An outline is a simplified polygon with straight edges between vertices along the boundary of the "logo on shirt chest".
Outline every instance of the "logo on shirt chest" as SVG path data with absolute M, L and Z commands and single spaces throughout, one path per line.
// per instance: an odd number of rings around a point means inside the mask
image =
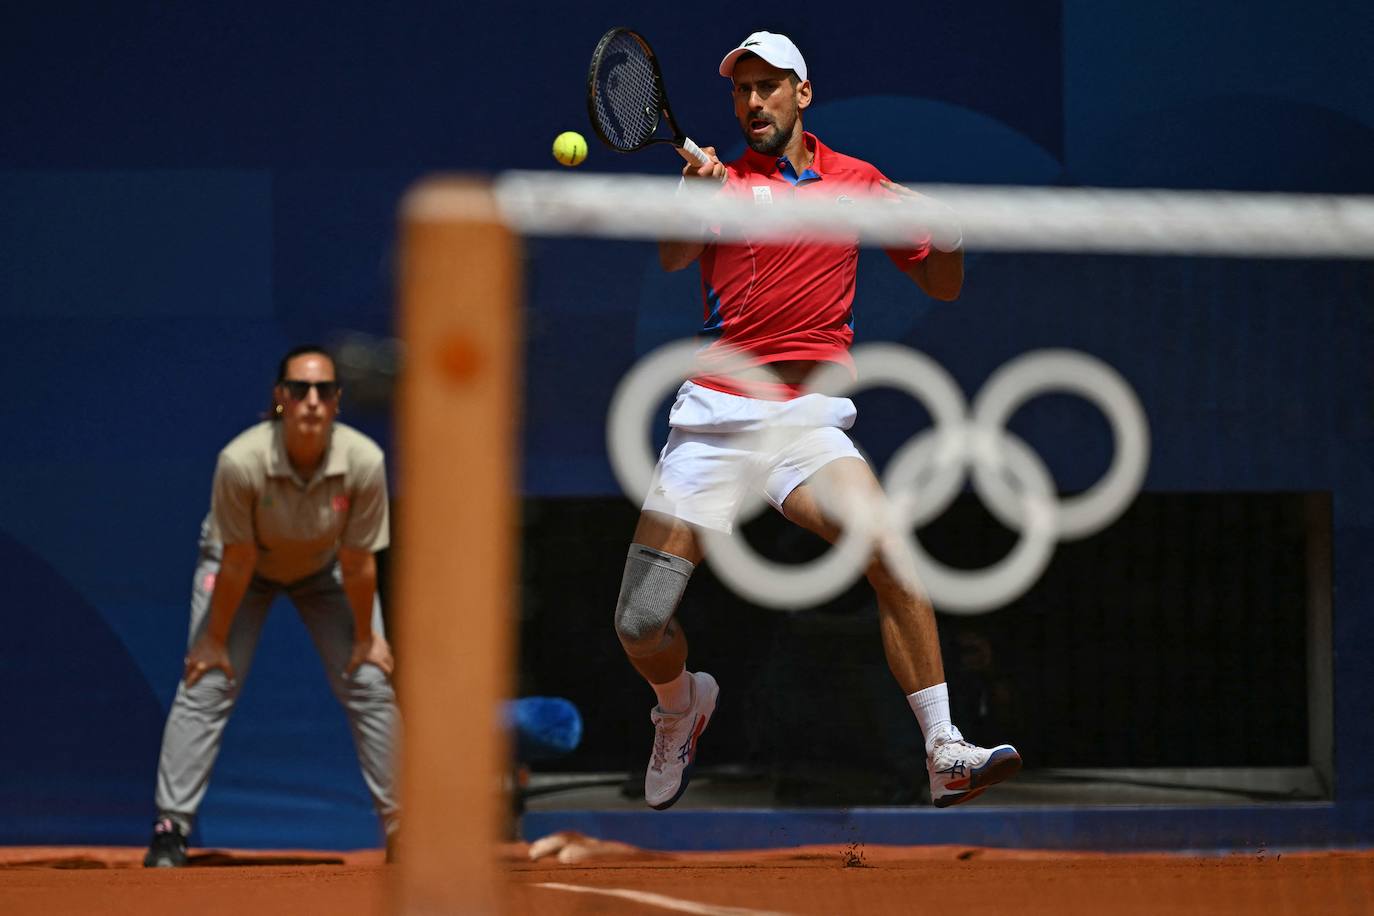
M 772 199 L 771 187 L 766 186 L 753 186 L 752 190 L 755 203 L 762 204 L 772 204 Z

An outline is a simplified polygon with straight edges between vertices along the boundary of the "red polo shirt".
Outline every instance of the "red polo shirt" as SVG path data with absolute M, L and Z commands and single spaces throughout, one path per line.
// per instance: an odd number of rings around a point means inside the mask
M 852 314 L 858 255 L 858 242 L 838 243 L 801 240 L 765 243 L 709 241 L 699 259 L 704 307 L 703 334 L 718 336 L 703 355 L 709 361 L 712 352 L 728 346 L 746 351 L 758 363 L 792 360 L 831 361 L 854 367 L 848 351 L 853 339 Z M 750 151 L 728 165 L 722 193 L 752 199 L 762 207 L 787 198 L 829 198 L 839 205 L 862 194 L 896 197 L 879 183 L 887 178 L 870 163 L 830 150 L 809 132 L 803 138 L 813 162 L 799 176 L 786 156 L 777 158 Z M 709 375 L 694 378 L 695 383 L 731 393 L 787 399 L 799 395 L 799 386 L 769 385 L 764 393 L 751 384 L 748 392 L 726 377 Z M 924 260 L 929 251 L 929 236 L 916 240 L 913 248 L 885 252 L 900 269 Z

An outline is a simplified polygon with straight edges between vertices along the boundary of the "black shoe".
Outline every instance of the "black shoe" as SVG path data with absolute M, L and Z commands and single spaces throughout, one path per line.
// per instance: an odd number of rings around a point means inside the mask
M 143 863 L 145 867 L 174 868 L 185 867 L 188 863 L 186 838 L 174 821 L 164 817 L 155 821 L 153 837 Z

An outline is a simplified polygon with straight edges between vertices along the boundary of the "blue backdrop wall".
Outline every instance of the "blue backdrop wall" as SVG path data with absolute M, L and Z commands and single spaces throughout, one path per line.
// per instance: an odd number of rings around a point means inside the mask
M 198 4 L 12 5 L 0 13 L 0 347 L 0 430 L 0 565 L 7 583 L 0 616 L 9 637 L 0 652 L 0 842 L 141 842 L 146 832 L 161 723 L 179 671 L 194 543 L 217 450 L 263 408 L 276 361 L 288 345 L 345 328 L 386 334 L 392 318 L 395 204 L 410 181 L 427 172 L 551 167 L 548 144 L 561 129 L 586 129 L 582 77 L 594 41 L 609 25 L 632 24 L 656 41 L 680 118 L 698 141 L 741 149 L 717 60 L 755 27 L 789 32 L 807 55 L 818 100 L 806 123 L 829 143 L 909 180 L 1374 193 L 1374 8 L 1359 2 L 1316 2 L 1296 22 L 1276 1 L 1118 5 L 994 0 L 957 5 L 876 4 L 857 17 L 814 2 L 700 18 L 636 3 L 428 5 L 386 10 L 347 1 L 282 7 Z M 1246 265 L 1188 260 L 985 258 L 972 255 L 966 297 L 951 306 L 922 301 L 878 258 L 862 267 L 858 320 L 860 339 L 901 339 L 938 357 L 971 393 L 1004 361 L 1039 345 L 1081 347 L 1115 364 L 1140 392 L 1157 438 L 1148 484 L 1154 490 L 1331 489 L 1337 525 L 1338 797 L 1369 805 L 1374 777 L 1354 764 L 1373 749 L 1374 627 L 1358 618 L 1373 608 L 1374 484 L 1370 463 L 1374 315 L 1369 264 Z M 647 348 L 692 333 L 700 313 L 692 276 L 659 274 L 647 246 L 532 241 L 523 485 L 530 496 L 614 494 L 602 444 L 604 407 L 615 380 Z M 204 844 L 345 847 L 372 845 L 378 837 L 344 726 L 298 621 L 274 613 L 200 820 Z M 1027 411 L 1020 421 L 1066 487 L 1086 485 L 1106 461 L 1101 426 L 1071 449 L 1059 413 Z M 594 148 L 586 169 L 670 172 L 676 159 L 662 149 L 627 158 Z M 386 445 L 387 416 L 351 418 Z

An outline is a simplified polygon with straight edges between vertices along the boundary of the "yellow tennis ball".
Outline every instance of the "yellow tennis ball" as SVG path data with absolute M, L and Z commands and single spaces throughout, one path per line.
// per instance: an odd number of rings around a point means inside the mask
M 573 131 L 566 131 L 556 137 L 553 146 L 553 156 L 562 165 L 571 167 L 576 166 L 585 160 L 588 152 L 587 140 L 580 134 Z

